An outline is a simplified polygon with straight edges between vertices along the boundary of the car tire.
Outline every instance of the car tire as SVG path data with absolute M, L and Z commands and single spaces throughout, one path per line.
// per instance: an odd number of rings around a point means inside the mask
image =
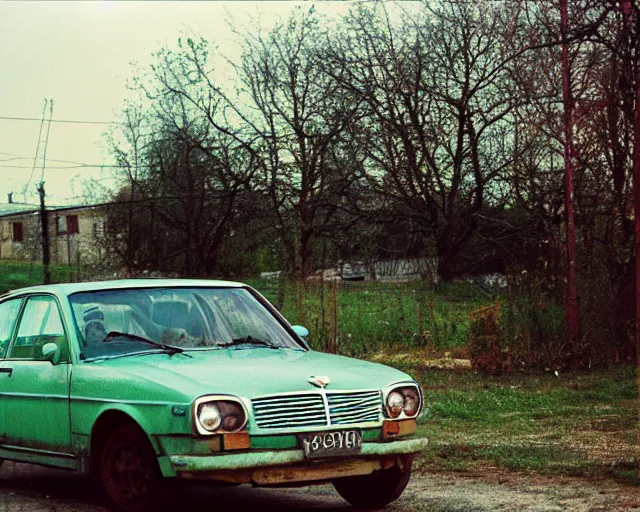
M 334 487 L 340 496 L 356 508 L 371 510 L 379 510 L 400 497 L 409 482 L 411 475 L 411 461 L 402 466 L 395 466 L 389 469 L 376 471 L 368 475 L 348 477 L 337 479 L 332 482 Z
M 122 512 L 146 512 L 159 510 L 162 502 L 160 494 L 162 478 L 155 453 L 146 435 L 137 425 L 127 424 L 118 428 L 107 441 L 102 452 L 97 475 L 100 486 L 105 496 L 115 510 Z

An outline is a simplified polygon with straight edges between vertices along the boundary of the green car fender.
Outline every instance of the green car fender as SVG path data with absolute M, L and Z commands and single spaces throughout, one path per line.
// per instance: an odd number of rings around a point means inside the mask
M 162 454 L 162 448 L 156 436 L 171 435 L 181 435 L 190 436 L 192 431 L 190 410 L 192 399 L 189 395 L 176 390 L 167 382 L 142 378 L 134 375 L 128 375 L 111 368 L 81 364 L 74 367 L 71 383 L 70 407 L 74 452 L 83 457 L 89 456 L 97 435 L 104 441 L 122 422 L 134 421 L 147 436 L 157 454 Z
M 139 408 L 130 404 L 110 404 L 103 406 L 100 410 L 92 428 L 91 437 L 95 436 L 97 428 L 102 424 L 111 422 L 111 418 L 119 417 L 118 419 L 122 418 L 122 415 L 129 417 L 132 421 L 136 423 L 146 435 L 153 447 L 156 453 L 160 453 L 160 447 L 156 440 L 156 436 L 152 435 L 155 429 L 148 414 L 143 414 Z
M 89 457 L 96 442 L 104 443 L 113 432 L 123 423 L 134 422 L 145 434 L 157 454 L 165 454 L 159 439 L 160 436 L 183 437 L 188 439 L 192 436 L 191 413 L 191 402 L 184 397 L 175 401 L 163 400 L 150 400 L 145 397 L 135 398 L 131 396 L 124 400 L 111 397 L 116 394 L 106 385 L 103 390 L 107 396 L 99 397 L 82 397 L 72 395 L 70 404 L 73 450 L 77 456 Z
M 121 425 L 128 422 L 134 422 L 146 435 L 157 455 L 164 455 L 165 450 L 160 440 L 160 436 L 180 436 L 190 440 L 191 434 L 190 418 L 188 414 L 184 416 L 175 416 L 176 408 L 181 411 L 189 408 L 182 405 L 178 406 L 166 403 L 146 404 L 116 403 L 103 403 L 97 407 L 78 404 L 72 405 L 72 421 L 74 426 L 73 439 L 74 452 L 81 457 L 92 457 L 92 448 L 97 447 L 96 443 L 105 443 L 109 436 Z

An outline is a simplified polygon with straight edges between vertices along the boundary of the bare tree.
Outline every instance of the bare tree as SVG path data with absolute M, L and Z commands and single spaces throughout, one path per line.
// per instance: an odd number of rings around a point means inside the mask
M 428 4 L 400 13 L 390 13 L 381 3 L 371 7 L 362 4 L 354 10 L 343 35 L 325 68 L 345 90 L 360 97 L 367 106 L 367 117 L 362 118 L 352 129 L 367 154 L 367 177 L 380 194 L 394 205 L 396 218 L 410 218 L 420 225 L 424 236 L 435 240 L 440 274 L 447 281 L 456 275 L 456 261 L 478 229 L 478 214 L 487 203 L 499 204 L 505 201 L 497 179 L 512 165 L 513 155 L 510 122 L 516 103 L 509 90 L 508 64 L 514 51 L 504 44 L 503 32 L 512 30 L 508 17 L 511 13 L 488 2 L 454 1 L 435 5 Z
M 156 54 L 157 62 L 148 81 L 136 81 L 136 88 L 143 93 L 148 106 L 125 111 L 125 145 L 113 147 L 120 165 L 126 172 L 129 196 L 125 202 L 121 192 L 119 201 L 129 205 L 129 212 L 139 212 L 142 204 L 147 215 L 130 216 L 129 226 L 136 221 L 151 222 L 150 230 L 141 238 L 135 229 L 127 228 L 128 248 L 146 246 L 146 258 L 138 254 L 135 261 L 127 260 L 128 266 L 151 264 L 155 267 L 172 264 L 188 275 L 209 275 L 216 270 L 218 254 L 237 214 L 237 198 L 249 185 L 258 168 L 256 153 L 249 142 L 242 138 L 240 129 L 232 127 L 225 118 L 225 99 L 198 69 L 199 65 L 206 66 L 206 54 L 203 44 L 189 40 L 185 47 L 179 40 L 179 51 L 163 48 Z M 157 237 L 156 228 L 163 236 Z M 194 55 L 201 59 L 195 62 Z
M 247 33 L 241 65 L 237 68 L 243 88 L 241 98 L 246 100 L 248 108 L 238 108 L 238 112 L 262 140 L 264 168 L 268 192 L 284 246 L 288 246 L 298 277 L 308 276 L 314 267 L 313 242 L 319 235 L 331 233 L 338 221 L 338 206 L 354 181 L 356 163 L 352 162 L 349 141 L 345 134 L 348 123 L 359 114 L 359 101 L 341 88 L 325 71 L 321 61 L 330 39 L 321 19 L 312 8 L 308 11 L 296 10 L 287 20 L 266 33 L 258 26 L 254 33 Z M 286 219 L 292 211 L 294 220 L 293 227 Z M 291 241 L 291 230 L 295 234 Z

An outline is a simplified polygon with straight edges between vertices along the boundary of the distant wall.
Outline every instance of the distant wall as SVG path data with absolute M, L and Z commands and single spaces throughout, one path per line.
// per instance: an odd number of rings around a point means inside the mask
M 104 231 L 104 211 L 100 208 L 78 208 L 74 209 L 54 210 L 48 212 L 50 249 L 50 260 L 52 264 L 89 264 L 101 262 L 105 257 L 104 250 L 101 246 L 100 241 Z M 40 219 L 38 213 L 23 214 L 0 217 L 0 259 L 5 259 L 29 261 L 41 261 L 42 256 Z M 66 229 L 66 216 L 77 216 L 78 233 L 72 233 Z M 14 234 L 13 223 L 22 223 L 22 241 L 14 241 Z
M 436 283 L 438 278 L 437 273 L 437 258 L 416 258 L 412 259 L 398 259 L 373 262 L 373 272 L 377 280 L 386 281 L 400 280 L 429 279 Z
M 39 247 L 39 216 L 35 213 L 30 213 L 26 214 L 14 215 L 0 218 L 0 259 L 4 259 L 23 260 L 28 261 L 41 258 L 41 250 Z M 13 235 L 13 223 L 21 223 L 23 239 L 19 241 L 14 240 Z
M 330 280 L 338 278 L 347 279 L 358 279 L 396 282 L 414 280 L 426 280 L 434 284 L 438 283 L 437 266 L 437 258 L 415 258 L 413 259 L 398 259 L 378 261 L 367 264 L 360 262 L 341 262 L 334 268 L 324 269 L 322 272 L 318 271 L 318 279 L 321 273 L 323 280 Z
M 104 231 L 104 213 L 102 209 L 84 209 L 65 210 L 51 213 L 50 221 L 51 261 L 60 264 L 89 264 L 101 262 L 104 257 L 104 250 L 101 246 L 100 241 Z M 64 225 L 66 217 L 76 215 L 78 219 L 78 233 L 70 234 L 66 231 L 58 232 L 57 228 L 59 224 Z

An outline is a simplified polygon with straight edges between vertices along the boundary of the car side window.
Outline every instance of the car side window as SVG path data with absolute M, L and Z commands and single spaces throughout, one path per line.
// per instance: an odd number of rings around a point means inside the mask
M 16 323 L 22 299 L 23 298 L 15 298 L 0 303 L 0 359 L 4 359 Z
M 58 306 L 54 298 L 46 296 L 38 296 L 29 298 L 21 318 L 16 339 L 11 349 L 8 357 L 12 359 L 44 360 L 42 353 L 42 347 L 48 343 L 56 343 L 60 349 L 60 362 L 68 362 L 68 346 Z

